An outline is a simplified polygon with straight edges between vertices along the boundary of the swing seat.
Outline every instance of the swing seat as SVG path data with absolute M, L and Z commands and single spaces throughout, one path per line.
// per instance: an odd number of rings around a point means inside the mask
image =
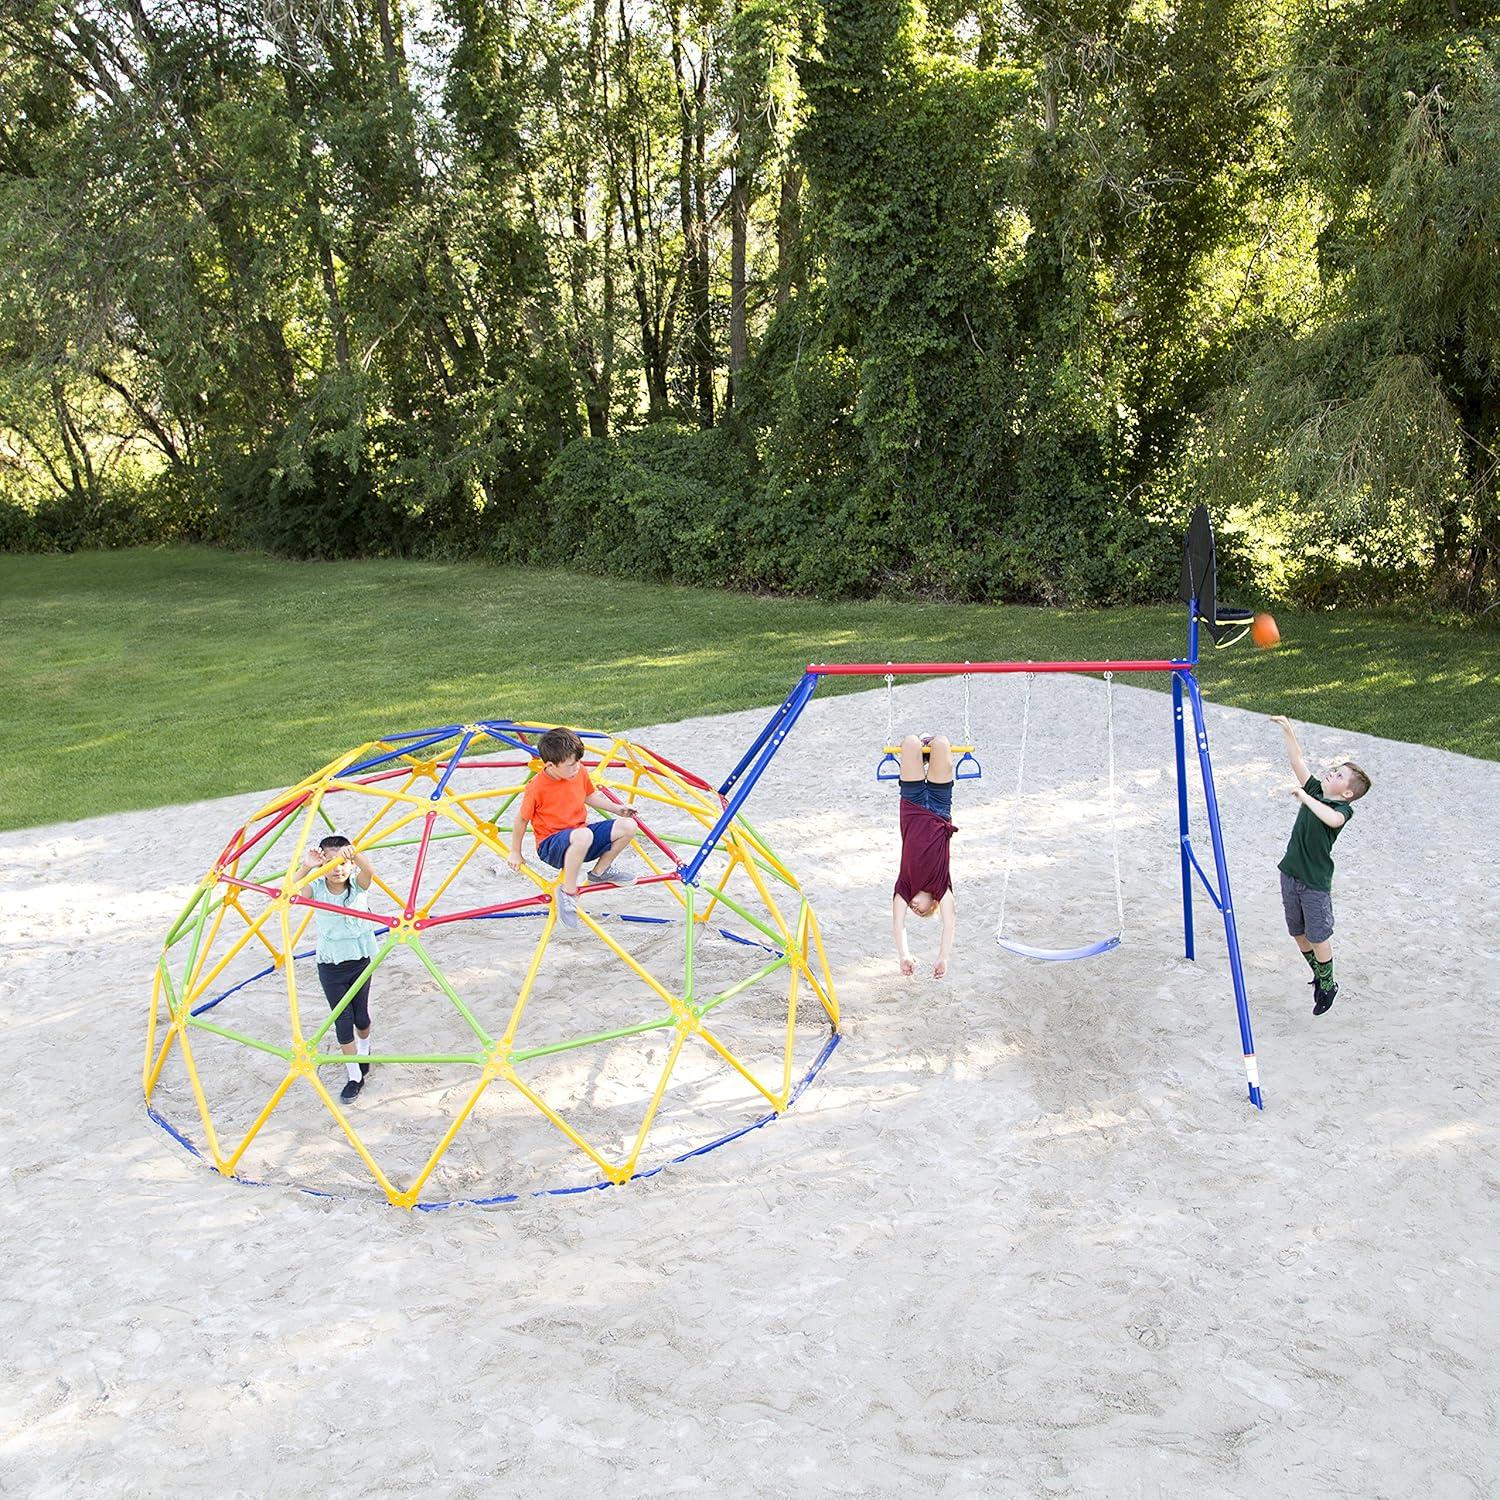
M 1048 961 L 1068 961 L 1093 957 L 1117 948 L 1122 940 L 1121 935 L 1114 935 L 1084 946 L 1068 949 L 1047 949 L 1031 946 L 1003 936 L 996 938 L 999 946 L 1022 957 Z
M 974 753 L 974 746 L 955 745 L 951 747 L 955 757 L 954 780 L 979 779 L 982 775 L 982 767 Z M 900 746 L 884 746 L 883 758 L 877 763 L 876 776 L 879 781 L 899 780 L 899 760 Z M 930 747 L 923 746 L 924 761 L 930 758 Z

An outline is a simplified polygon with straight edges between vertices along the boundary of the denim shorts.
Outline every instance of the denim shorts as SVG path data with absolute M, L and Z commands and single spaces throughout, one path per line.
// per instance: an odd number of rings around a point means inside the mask
M 925 779 L 906 780 L 899 780 L 899 792 L 901 800 L 925 809 L 940 817 L 951 821 L 953 782 L 935 782 Z
M 1325 942 L 1331 938 L 1334 928 L 1334 916 L 1331 892 L 1314 889 L 1282 870 L 1280 874 L 1282 899 L 1288 930 L 1293 937 L 1304 936 L 1313 944 Z
M 537 845 L 538 856 L 545 862 L 555 868 L 561 869 L 570 843 L 572 834 L 576 830 L 566 829 L 550 835 Z M 587 824 L 591 840 L 585 855 L 585 862 L 593 862 L 610 847 L 613 819 Z

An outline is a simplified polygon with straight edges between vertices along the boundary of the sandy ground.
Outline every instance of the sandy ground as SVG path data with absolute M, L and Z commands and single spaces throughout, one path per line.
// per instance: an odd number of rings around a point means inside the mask
M 1085 941 L 1114 928 L 1099 685 L 1051 679 L 1035 689 L 1026 800 L 1013 800 L 1019 682 L 984 685 L 973 718 L 987 773 L 957 793 L 960 950 L 948 981 L 900 980 L 888 947 L 888 899 L 896 849 L 895 792 L 871 776 L 886 716 L 878 693 L 815 702 L 748 810 L 815 897 L 840 989 L 846 1039 L 792 1114 L 727 1146 L 626 1189 L 409 1215 L 366 1196 L 325 1199 L 220 1180 L 148 1122 L 139 1094 L 145 1004 L 158 945 L 195 879 L 254 799 L 241 798 L 0 836 L 0 1008 L 7 1086 L 0 1096 L 4 1340 L 0 1342 L 0 1494 L 559 1494 L 594 1484 L 614 1494 L 1223 1495 L 1490 1496 L 1500 1487 L 1497 1125 L 1500 765 L 1304 726 L 1309 760 L 1353 754 L 1377 783 L 1338 845 L 1338 1004 L 1314 1021 L 1306 975 L 1282 928 L 1275 867 L 1294 813 L 1277 730 L 1243 711 L 1209 710 L 1267 1110 L 1247 1104 L 1221 927 L 1200 898 L 1198 963 L 1182 959 L 1168 698 L 1124 685 L 1115 690 L 1126 942 L 1088 963 L 1034 964 L 999 950 L 993 936 L 1009 826 L 1017 833 L 1005 925 L 1045 945 Z M 641 730 L 638 738 L 710 777 L 722 776 L 764 718 L 754 712 Z M 931 683 L 898 690 L 898 729 L 953 728 L 955 688 Z M 937 931 L 925 925 L 914 946 L 929 962 Z

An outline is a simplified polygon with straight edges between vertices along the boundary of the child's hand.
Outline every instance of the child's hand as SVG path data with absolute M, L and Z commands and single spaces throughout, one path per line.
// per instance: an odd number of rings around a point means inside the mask
M 941 979 L 946 976 L 947 968 L 947 961 L 944 959 L 939 959 L 934 963 L 933 974 L 933 979 Z
M 1270 722 L 1287 731 L 1291 730 L 1292 726 L 1288 717 L 1284 715 L 1274 715 L 1270 717 Z
M 506 862 L 512 871 L 518 872 L 522 869 L 523 860 L 522 855 L 518 852 L 513 852 L 507 856 Z
M 914 974 L 915 966 L 915 962 L 910 956 L 900 958 L 899 963 L 900 971 L 903 977 L 910 977 Z

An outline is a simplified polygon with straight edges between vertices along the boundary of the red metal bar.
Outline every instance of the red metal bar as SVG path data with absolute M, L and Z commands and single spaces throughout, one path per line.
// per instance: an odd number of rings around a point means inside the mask
M 424 868 L 430 840 L 436 816 L 436 812 L 430 812 L 426 817 L 416 859 L 415 869 L 410 890 L 404 912 L 405 919 L 410 920 L 415 914 L 417 896 Z
M 1021 673 L 1132 672 L 1172 672 L 1193 670 L 1193 664 L 1186 660 L 1142 660 L 935 663 L 927 662 L 812 664 L 806 668 L 808 674 L 823 676 L 844 675 L 945 675 Z
M 369 921 L 378 925 L 388 925 L 391 920 L 388 916 L 341 905 L 333 905 L 300 894 L 289 896 L 290 904 L 324 911 Z M 225 884 L 262 894 L 273 899 L 283 895 L 283 887 L 271 886 L 230 876 L 224 874 L 221 879 Z
M 686 782 L 698 789 L 708 792 L 716 791 L 711 785 L 693 773 L 686 770 L 649 747 L 642 746 L 662 765 L 674 772 Z M 724 799 L 720 797 L 721 806 Z
M 231 863 L 253 848 L 274 829 L 283 823 L 309 799 L 312 791 L 305 791 L 283 807 L 260 828 L 253 838 L 239 844 L 237 848 L 227 848 L 217 862 L 221 864 Z

